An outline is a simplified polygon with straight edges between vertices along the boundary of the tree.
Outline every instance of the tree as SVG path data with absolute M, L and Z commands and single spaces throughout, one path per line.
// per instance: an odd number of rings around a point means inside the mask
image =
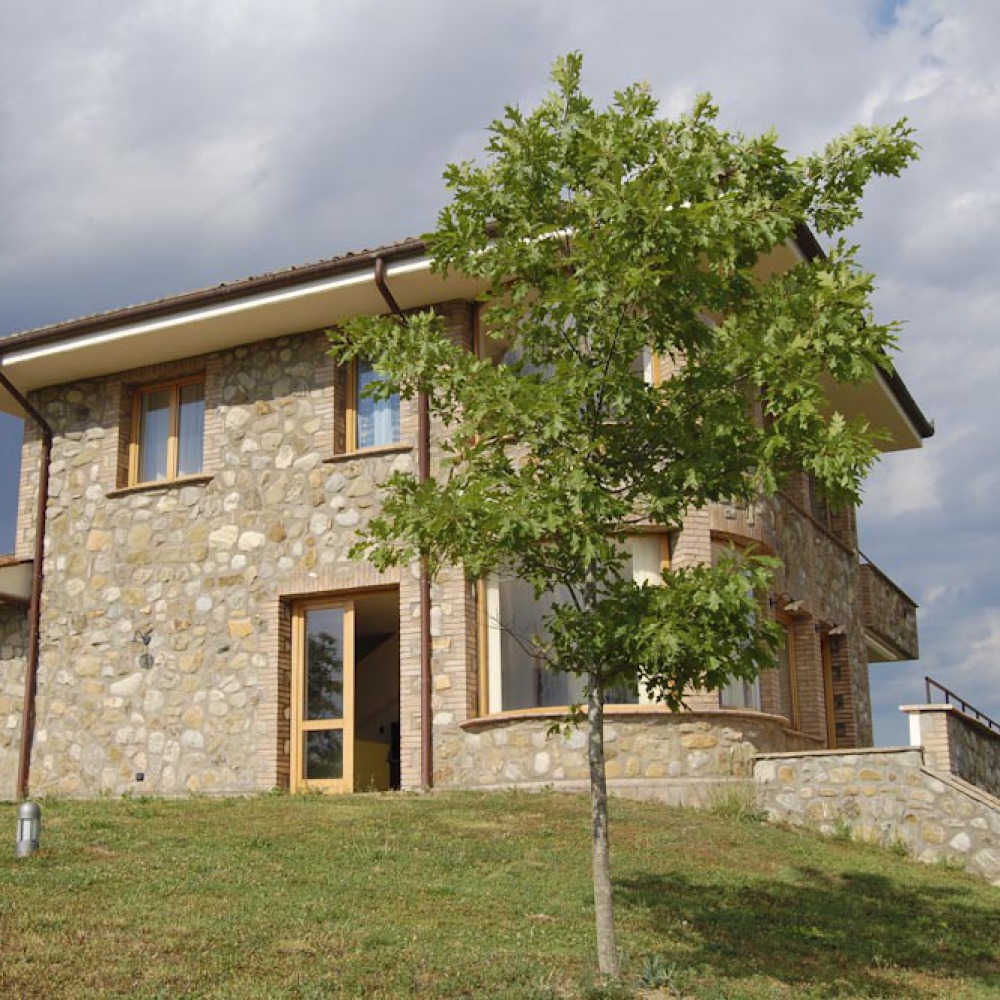
M 432 310 L 408 316 L 358 319 L 331 334 L 336 359 L 373 358 L 382 380 L 368 390 L 374 395 L 425 393 L 443 432 L 440 474 L 422 483 L 407 474 L 392 477 L 381 515 L 371 522 L 356 550 L 383 567 L 423 557 L 432 573 L 446 563 L 463 565 L 473 579 L 502 568 L 531 583 L 536 595 L 559 592 L 547 620 L 549 665 L 586 678 L 598 962 L 602 973 L 619 974 L 612 905 L 603 740 L 604 693 L 612 683 L 643 684 L 652 695 L 678 710 L 686 690 L 718 688 L 773 664 L 774 629 L 757 610 L 775 564 L 759 555 L 673 572 L 661 586 L 637 586 L 626 573 L 625 538 L 649 525 L 679 526 L 687 511 L 727 497 L 749 502 L 774 493 L 790 470 L 808 469 L 836 500 L 853 500 L 876 453 L 869 427 L 828 410 L 822 379 L 853 383 L 871 378 L 894 344 L 893 326 L 873 322 L 868 303 L 873 280 L 856 266 L 855 249 L 836 237 L 828 254 L 762 281 L 752 272 L 756 261 L 807 225 L 832 239 L 858 218 L 861 193 L 871 176 L 898 173 L 916 151 L 907 124 L 857 129 L 817 154 L 792 160 L 771 133 L 752 138 L 722 130 L 707 96 L 676 122 L 657 117 L 657 102 L 641 84 L 618 92 L 608 108 L 599 111 L 580 90 L 581 56 L 573 53 L 554 64 L 554 89 L 531 114 L 510 106 L 491 126 L 486 165 L 451 164 L 444 174 L 452 196 L 429 239 L 436 269 L 481 277 L 488 283 L 483 328 L 509 349 L 508 364 L 495 365 L 450 342 Z M 671 367 L 670 377 L 649 385 L 635 362 L 650 351 Z

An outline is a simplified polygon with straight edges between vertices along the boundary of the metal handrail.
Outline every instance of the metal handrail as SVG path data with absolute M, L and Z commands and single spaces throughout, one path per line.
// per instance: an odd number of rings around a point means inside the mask
M 1000 734 L 1000 724 L 996 721 L 967 702 L 954 692 L 925 675 L 925 684 L 927 704 L 934 704 L 934 691 L 940 692 L 944 697 L 944 703 L 949 704 L 993 731 Z

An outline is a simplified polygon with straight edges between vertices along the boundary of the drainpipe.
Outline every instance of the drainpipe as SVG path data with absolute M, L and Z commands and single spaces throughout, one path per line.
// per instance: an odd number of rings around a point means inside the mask
M 28 607 L 28 645 L 22 715 L 22 728 L 16 789 L 16 797 L 22 801 L 27 795 L 34 730 L 37 681 L 40 641 L 40 621 L 43 572 L 44 542 L 48 493 L 49 471 L 53 437 L 51 428 L 39 412 L 1 371 L 0 382 L 38 426 L 42 436 L 42 452 L 37 496 L 31 592 Z
M 421 683 L 420 687 L 421 747 L 421 786 L 428 791 L 433 785 L 432 707 L 431 702 L 432 677 L 431 660 L 431 585 L 426 560 L 421 559 L 419 581 Z M 423 483 L 430 478 L 430 428 L 428 398 L 426 392 L 420 392 L 417 397 L 418 417 L 418 482 Z M 374 277 L 376 286 L 392 313 L 406 323 L 406 318 L 388 287 L 385 278 L 385 266 L 383 258 L 379 256 L 375 258 Z

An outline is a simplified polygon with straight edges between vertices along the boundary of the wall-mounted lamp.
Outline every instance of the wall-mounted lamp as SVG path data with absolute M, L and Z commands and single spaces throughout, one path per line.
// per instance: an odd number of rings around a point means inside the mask
M 40 807 L 35 802 L 25 801 L 19 806 L 17 824 L 16 857 L 27 857 L 38 849 L 40 841 L 41 815 Z
M 803 602 L 800 600 L 793 600 L 785 604 L 783 610 L 788 613 L 792 613 L 799 612 L 803 606 Z
M 842 636 L 846 635 L 846 627 L 843 625 L 836 625 L 838 626 L 831 627 L 828 632 L 828 635 L 833 636 Z
M 141 669 L 151 669 L 154 664 L 154 658 L 148 649 L 152 637 L 153 629 L 149 628 L 145 632 L 141 630 L 136 630 L 134 637 L 134 641 L 143 645 L 143 651 L 138 658 L 138 664 Z

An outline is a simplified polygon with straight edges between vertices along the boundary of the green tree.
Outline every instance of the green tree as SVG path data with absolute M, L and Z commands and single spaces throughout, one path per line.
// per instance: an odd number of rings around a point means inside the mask
M 444 176 L 453 197 L 429 238 L 436 269 L 480 277 L 488 284 L 483 327 L 509 350 L 507 364 L 495 365 L 450 342 L 434 312 L 357 320 L 331 333 L 335 358 L 372 357 L 382 378 L 372 394 L 426 395 L 442 430 L 442 466 L 430 482 L 394 475 L 380 516 L 371 522 L 356 550 L 382 567 L 422 557 L 433 574 L 444 564 L 461 564 L 474 579 L 501 568 L 531 583 L 537 596 L 562 588 L 549 616 L 548 664 L 586 679 L 598 962 L 602 973 L 619 974 L 612 905 L 603 738 L 604 692 L 615 683 L 641 684 L 675 710 L 691 688 L 714 689 L 773 665 L 774 631 L 756 612 L 774 563 L 756 556 L 669 573 L 662 586 L 639 586 L 626 573 L 625 537 L 649 525 L 679 526 L 687 511 L 727 497 L 749 502 L 774 493 L 790 470 L 807 469 L 837 500 L 853 500 L 876 452 L 868 426 L 829 411 L 823 379 L 852 383 L 871 378 L 895 340 L 892 327 L 874 322 L 868 306 L 872 279 L 855 265 L 854 250 L 836 235 L 860 217 L 859 198 L 872 175 L 896 174 L 916 153 L 907 124 L 856 129 L 818 154 L 792 159 L 770 133 L 752 138 L 720 129 L 708 97 L 678 120 L 663 120 L 647 87 L 631 85 L 600 111 L 580 90 L 581 56 L 575 53 L 554 64 L 554 89 L 531 114 L 510 106 L 490 128 L 487 163 L 449 165 Z M 828 254 L 761 281 L 752 271 L 757 260 L 795 235 L 803 223 L 833 239 Z M 645 381 L 636 363 L 646 350 L 665 360 L 673 374 L 654 386 Z

